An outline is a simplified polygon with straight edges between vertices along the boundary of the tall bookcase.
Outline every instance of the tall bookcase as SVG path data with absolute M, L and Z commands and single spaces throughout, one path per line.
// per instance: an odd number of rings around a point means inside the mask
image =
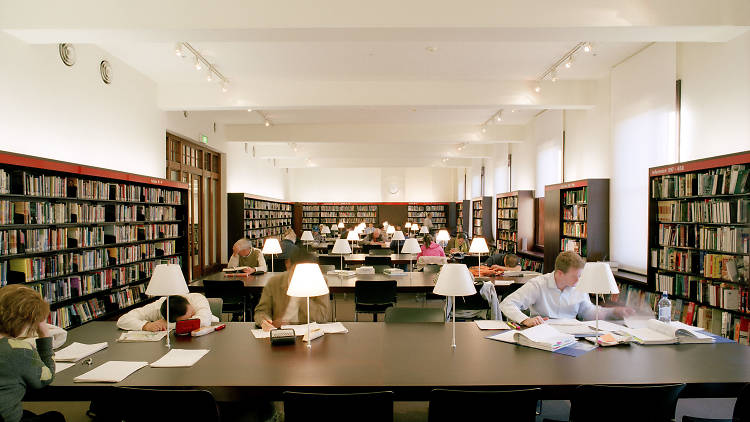
M 228 193 L 227 198 L 228 206 L 227 210 L 228 226 L 228 246 L 230 251 L 235 242 L 244 237 L 250 239 L 254 247 L 261 248 L 265 239 L 271 237 L 278 237 L 283 234 L 285 230 L 292 227 L 292 203 L 282 201 L 275 199 L 244 193 Z
M 433 228 L 436 230 L 443 229 L 448 227 L 448 203 L 408 203 L 408 220 L 411 222 L 416 222 L 420 225 L 429 212 L 432 216 Z
M 456 232 L 462 232 L 467 233 L 464 223 L 464 201 L 458 201 L 456 204 Z
M 496 239 L 498 251 L 510 253 L 516 253 L 522 249 L 523 239 L 527 239 L 527 244 L 533 244 L 534 214 L 533 199 L 533 191 L 527 190 L 496 194 L 497 221 L 496 228 L 497 235 Z
M 545 186 L 544 225 L 544 242 L 545 262 L 544 267 L 548 269 L 554 268 L 554 261 L 560 252 L 566 250 L 574 250 L 590 261 L 600 261 L 609 258 L 609 179 L 587 179 Z
M 362 222 L 378 225 L 378 204 L 372 203 L 302 203 L 303 214 L 302 223 L 303 230 L 310 230 L 320 224 L 332 225 L 341 222 L 345 224 L 358 224 Z
M 151 299 L 145 295 L 146 286 L 155 265 L 162 262 L 179 263 L 188 279 L 187 215 L 188 185 L 173 181 L 0 151 L 0 285 L 11 283 L 24 283 L 36 290 L 51 304 L 49 322 L 67 329 L 98 319 L 109 318 Z
M 494 235 L 492 231 L 492 213 L 493 201 L 491 196 L 483 196 L 472 199 L 471 204 L 471 219 L 472 237 L 477 236 L 484 236 L 489 246 L 493 240 Z

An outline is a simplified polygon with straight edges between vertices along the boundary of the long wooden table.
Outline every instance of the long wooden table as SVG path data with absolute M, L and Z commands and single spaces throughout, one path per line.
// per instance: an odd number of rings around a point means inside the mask
M 415 324 L 356 323 L 344 322 L 349 334 L 330 334 L 314 341 L 309 351 L 299 337 L 295 345 L 272 347 L 267 339 L 256 339 L 250 334 L 251 323 L 228 323 L 226 330 L 195 338 L 173 337 L 173 347 L 183 349 L 210 349 L 209 353 L 191 368 L 143 368 L 117 385 L 158 388 L 207 388 L 221 397 L 260 396 L 278 400 L 282 391 L 345 391 L 392 390 L 398 400 L 426 400 L 432 388 L 490 389 L 500 387 L 541 387 L 544 399 L 569 398 L 575 386 L 582 384 L 611 384 L 626 385 L 668 383 L 688 383 L 682 397 L 730 397 L 736 394 L 742 384 L 750 381 L 750 347 L 732 344 L 603 347 L 575 358 L 543 351 L 485 339 L 492 331 L 481 331 L 472 323 L 457 323 L 457 349 L 451 350 L 451 325 L 438 323 Z M 93 398 L 106 385 L 73 383 L 73 378 L 107 361 L 120 360 L 153 362 L 167 352 L 164 343 L 116 343 L 119 333 L 113 322 L 91 322 L 69 332 L 67 344 L 75 341 L 84 343 L 109 342 L 108 348 L 93 355 L 93 366 L 77 364 L 59 373 L 50 387 L 30 393 L 26 400 L 87 400 Z

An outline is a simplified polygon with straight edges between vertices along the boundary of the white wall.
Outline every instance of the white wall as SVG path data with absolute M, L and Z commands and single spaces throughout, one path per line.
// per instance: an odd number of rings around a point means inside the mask
M 526 134 L 524 143 L 520 144 L 509 144 L 509 151 L 512 155 L 511 178 L 511 191 L 522 190 L 535 190 L 537 156 L 536 145 L 533 130 L 533 122 L 526 125 Z M 544 192 L 535 192 L 536 197 L 544 196 Z
M 544 196 L 544 189 L 546 185 L 558 183 L 562 182 L 562 147 L 563 125 L 563 112 L 560 110 L 548 110 L 535 118 L 532 123 L 534 142 L 536 149 L 536 158 L 535 195 L 538 197 Z
M 682 80 L 682 94 L 680 160 L 685 161 L 746 150 L 750 150 L 750 30 L 743 35 L 725 43 L 679 43 L 677 49 L 677 77 Z
M 269 159 L 253 159 L 251 146 L 249 145 L 246 153 L 244 143 L 228 142 L 227 147 L 226 161 L 227 171 L 227 192 L 237 192 L 248 193 L 286 200 L 290 199 L 288 173 L 286 169 L 275 168 Z
M 3 133 L 0 149 L 9 151 L 159 177 L 165 177 L 165 145 L 164 114 L 156 106 L 156 84 L 99 48 L 91 45 L 76 45 L 77 63 L 69 68 L 59 59 L 57 45 L 28 45 L 0 31 L 0 50 L 4 53 L 0 65 L 0 127 Z M 99 64 L 105 58 L 112 65 L 113 81 L 110 85 L 103 83 L 99 75 Z
M 591 178 L 609 178 L 611 174 L 610 169 L 611 164 L 610 155 L 610 79 L 608 74 L 607 77 L 597 80 L 595 87 L 595 108 L 588 110 L 564 110 L 565 149 L 564 156 L 564 181 L 570 181 Z

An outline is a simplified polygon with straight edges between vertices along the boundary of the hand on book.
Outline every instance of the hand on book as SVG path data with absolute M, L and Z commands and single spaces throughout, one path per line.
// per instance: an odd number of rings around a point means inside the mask
M 251 267 L 250 267 L 242 269 L 244 270 L 242 271 L 247 274 L 252 274 L 256 272 L 255 268 Z
M 522 325 L 526 327 L 531 327 L 543 324 L 545 322 L 546 318 L 542 318 L 541 316 L 536 316 L 534 317 L 528 318 L 521 322 Z
M 151 332 L 163 331 L 167 329 L 167 325 L 166 320 L 162 319 L 152 322 L 147 322 L 142 328 L 143 331 L 153 331 Z

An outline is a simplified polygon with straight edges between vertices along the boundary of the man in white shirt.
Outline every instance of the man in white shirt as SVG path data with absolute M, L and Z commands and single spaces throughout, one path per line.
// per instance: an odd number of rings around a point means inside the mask
M 117 322 L 117 327 L 124 330 L 162 331 L 167 329 L 167 323 L 165 319 L 166 311 L 166 299 L 165 297 L 142 307 L 134 309 L 119 318 Z M 190 319 L 200 319 L 201 327 L 210 326 L 212 322 L 219 322 L 219 319 L 212 315 L 208 301 L 201 293 L 190 293 L 183 296 L 170 296 L 169 307 L 169 313 L 170 323 Z
M 555 268 L 553 272 L 539 276 L 526 282 L 523 286 L 507 297 L 500 304 L 501 311 L 508 318 L 527 327 L 535 326 L 543 323 L 546 318 L 560 318 L 573 319 L 580 315 L 584 320 L 593 320 L 596 316 L 596 306 L 592 304 L 588 294 L 575 289 L 584 266 L 585 262 L 576 252 L 567 251 L 559 254 L 555 262 Z M 605 308 L 599 307 L 599 319 L 606 319 L 612 317 L 620 319 L 635 312 L 630 308 L 624 307 L 615 307 Z M 531 316 L 527 317 L 521 310 L 530 309 Z
M 252 247 L 252 243 L 246 238 L 241 238 L 232 247 L 233 253 L 228 262 L 227 268 L 245 267 L 243 271 L 250 274 L 257 272 L 267 272 L 267 266 L 263 254 L 260 249 Z

